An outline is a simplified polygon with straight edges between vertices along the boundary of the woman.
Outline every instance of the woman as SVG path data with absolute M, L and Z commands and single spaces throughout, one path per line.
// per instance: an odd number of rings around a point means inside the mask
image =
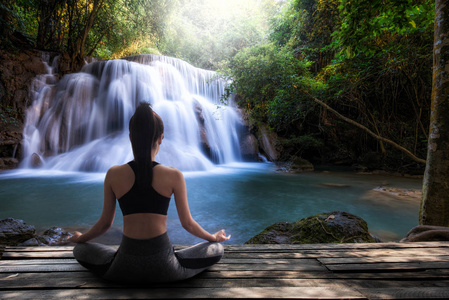
M 77 243 L 73 251 L 75 257 L 80 264 L 108 280 L 131 283 L 162 282 L 181 280 L 194 276 L 219 261 L 223 254 L 223 246 L 219 243 L 230 239 L 223 230 L 211 234 L 205 230 L 194 220 L 190 214 L 184 177 L 179 170 L 161 165 L 155 162 L 155 157 L 162 142 L 164 127 L 161 119 L 147 103 L 141 103 L 129 122 L 130 138 L 135 159 L 126 164 L 112 167 L 107 172 L 104 183 L 104 202 L 102 214 L 96 224 L 85 233 L 75 232 L 69 241 Z M 182 226 L 193 235 L 208 241 L 179 251 L 174 251 L 167 234 L 167 214 L 170 198 L 173 193 L 177 210 Z M 95 243 L 86 243 L 90 240 L 103 234 L 111 227 L 115 214 L 117 198 L 123 214 L 123 236 L 118 252 L 107 246 Z

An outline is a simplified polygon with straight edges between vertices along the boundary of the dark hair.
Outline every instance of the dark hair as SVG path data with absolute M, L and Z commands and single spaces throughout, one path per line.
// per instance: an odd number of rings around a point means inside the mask
M 141 184 L 141 187 L 147 186 L 147 187 L 151 186 L 152 178 L 152 160 L 151 158 L 152 152 L 156 147 L 157 140 L 164 133 L 164 127 L 161 117 L 154 112 L 149 103 L 141 102 L 137 108 L 129 123 L 130 139 L 132 147 L 134 158 L 137 164 L 137 172 L 136 176 L 137 184 Z

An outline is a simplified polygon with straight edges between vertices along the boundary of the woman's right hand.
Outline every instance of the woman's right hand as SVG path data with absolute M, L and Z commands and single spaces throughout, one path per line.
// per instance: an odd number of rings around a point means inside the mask
M 223 242 L 230 239 L 231 235 L 227 236 L 225 234 L 225 230 L 223 229 L 219 231 L 212 235 L 215 237 L 215 241 L 218 242 Z
M 71 236 L 67 239 L 69 242 L 78 243 L 79 237 L 83 234 L 77 231 L 74 232 L 73 232 Z

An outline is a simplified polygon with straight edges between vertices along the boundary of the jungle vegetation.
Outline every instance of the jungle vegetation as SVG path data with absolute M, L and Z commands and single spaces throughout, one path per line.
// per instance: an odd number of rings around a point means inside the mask
M 286 2 L 279 14 L 271 20 L 270 33 L 266 43 L 243 49 L 232 58 L 223 73 L 233 79 L 229 92 L 238 92 L 240 104 L 249 110 L 256 121 L 267 122 L 283 139 L 284 155 L 299 155 L 312 161 L 357 162 L 368 167 L 390 169 L 402 172 L 421 172 L 426 155 L 430 112 L 430 100 L 432 85 L 432 71 L 434 3 L 430 1 L 401 0 L 403 1 L 294 0 Z M 314 99 L 319 99 L 345 117 L 366 128 L 378 136 L 396 143 L 419 159 L 415 160 L 408 155 L 338 117 L 323 105 L 318 105 Z
M 369 168 L 380 168 L 411 173 L 422 173 L 426 156 L 430 114 L 434 12 L 435 2 L 422 0 L 252 0 L 246 1 L 174 0 L 7 0 L 0 2 L 1 49 L 26 47 L 66 53 L 71 57 L 73 71 L 78 70 L 83 63 L 83 56 L 94 56 L 105 60 L 142 53 L 161 54 L 180 58 L 200 68 L 218 70 L 222 77 L 232 80 L 227 93 L 236 93 L 239 106 L 247 112 L 255 129 L 258 124 L 266 124 L 280 137 L 281 159 L 287 161 L 298 155 L 315 163 L 359 164 Z M 392 141 L 412 155 L 400 150 L 387 141 Z M 355 123 L 349 123 L 332 111 Z

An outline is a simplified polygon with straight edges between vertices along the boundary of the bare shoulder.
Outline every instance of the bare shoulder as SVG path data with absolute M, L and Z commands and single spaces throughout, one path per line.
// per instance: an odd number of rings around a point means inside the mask
M 129 168 L 128 164 L 123 164 L 121 165 L 115 165 L 109 168 L 108 172 L 114 173 L 119 172 L 125 170 Z
M 125 176 L 131 171 L 132 171 L 128 164 L 125 164 L 121 165 L 115 165 L 109 168 L 106 174 L 106 177 L 113 178 L 122 177 L 120 176 Z
M 167 178 L 169 178 L 172 180 L 183 178 L 183 175 L 181 171 L 174 167 L 167 166 L 160 164 L 159 164 L 154 168 L 154 170 L 156 169 L 159 174 Z

